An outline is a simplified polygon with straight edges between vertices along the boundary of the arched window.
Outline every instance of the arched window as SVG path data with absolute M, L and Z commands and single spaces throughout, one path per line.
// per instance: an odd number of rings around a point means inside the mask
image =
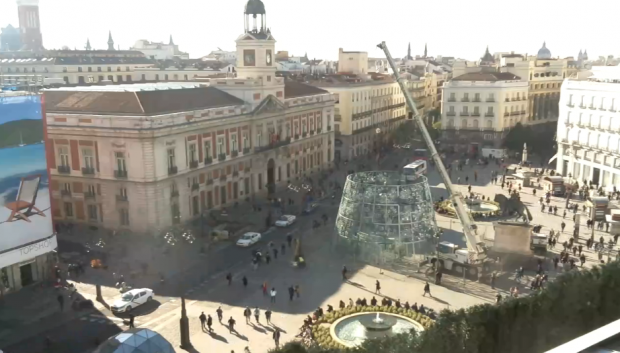
M 449 119 L 448 122 L 448 127 L 450 128 L 454 128 L 454 119 Z
M 478 120 L 473 120 L 473 126 L 474 128 L 478 128 L 479 122 L 478 124 Z
M 486 124 L 486 128 L 488 129 L 492 129 L 493 127 L 493 121 L 491 120 L 487 120 Z
M 465 119 L 463 119 L 461 125 L 462 128 L 467 128 L 468 124 L 467 125 L 467 120 Z

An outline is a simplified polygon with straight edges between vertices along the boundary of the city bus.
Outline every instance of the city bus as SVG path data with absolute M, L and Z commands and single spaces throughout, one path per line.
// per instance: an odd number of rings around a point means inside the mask
M 403 173 L 407 181 L 412 181 L 416 180 L 419 176 L 427 173 L 427 164 L 425 160 L 418 160 L 414 162 L 407 165 L 403 168 Z
M 428 151 L 425 149 L 415 149 L 413 153 L 413 161 L 422 160 L 427 161 L 429 156 L 428 155 Z

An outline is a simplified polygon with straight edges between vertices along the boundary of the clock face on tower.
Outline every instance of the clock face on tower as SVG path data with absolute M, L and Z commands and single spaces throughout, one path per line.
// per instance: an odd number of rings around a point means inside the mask
M 270 50 L 266 50 L 266 62 L 267 66 L 271 66 L 272 64 L 272 51 Z
M 254 66 L 256 65 L 255 56 L 255 50 L 251 49 L 247 49 L 249 50 L 244 50 L 243 54 L 244 62 L 244 66 Z

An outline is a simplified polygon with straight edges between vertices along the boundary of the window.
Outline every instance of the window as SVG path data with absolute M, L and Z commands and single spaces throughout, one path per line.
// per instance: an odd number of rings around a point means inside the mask
M 488 107 L 487 110 L 487 114 L 492 115 L 494 113 L 493 108 L 494 107 Z
M 463 119 L 461 125 L 462 128 L 467 128 L 467 120 L 465 119 Z
M 64 183 L 63 186 L 63 191 L 68 192 L 66 193 L 71 193 L 71 184 L 69 183 Z
M 126 71 L 130 71 L 130 67 L 128 66 L 126 66 Z
M 474 101 L 480 101 L 480 95 L 479 93 L 475 93 Z
M 72 203 L 68 202 L 65 202 L 64 205 L 65 217 L 73 217 L 73 207 Z
M 102 71 L 101 67 L 98 67 L 97 70 L 97 72 L 102 72 Z
M 107 71 L 110 72 L 112 71 L 112 68 L 111 67 L 107 67 Z
M 211 140 L 205 140 L 204 143 L 204 147 L 205 157 L 206 159 L 211 158 L 212 158 L 211 151 Z
M 449 112 L 451 113 L 455 113 L 455 107 L 453 106 L 449 106 Z
M 81 67 L 78 67 L 78 72 L 82 72 L 83 71 Z
M 463 99 L 464 98 L 465 100 L 469 99 L 469 93 L 464 93 Z
M 126 199 L 128 198 L 127 193 L 127 189 L 123 187 L 122 186 L 119 190 L 119 196 L 120 194 L 121 198 Z
M 69 167 L 69 151 L 68 147 L 62 146 L 59 148 L 60 165 L 64 167 Z
M 95 166 L 93 152 L 91 149 L 83 149 L 82 153 L 83 155 L 84 163 L 84 167 L 90 169 L 94 169 L 94 164 Z
M 121 71 L 121 67 L 119 65 L 116 69 L 117 72 L 120 72 Z
M 92 68 L 90 67 L 88 67 L 87 71 L 90 72 L 92 72 Z
M 237 136 L 236 134 L 232 134 L 231 137 L 231 145 L 232 143 L 231 149 L 233 152 L 237 152 L 238 148 L 237 141 Z
M 88 205 L 87 208 L 88 216 L 89 220 L 93 221 L 97 221 L 98 219 L 97 205 Z
M 489 129 L 493 128 L 493 121 L 491 120 L 487 120 L 486 124 L 486 128 Z
M 466 114 L 468 113 L 468 106 L 463 106 L 463 108 L 462 112 Z
M 217 151 L 218 155 L 223 154 L 224 152 L 224 137 L 218 137 L 217 142 Z
M 474 114 L 479 114 L 479 107 L 477 106 L 475 107 L 474 108 Z
M 189 157 L 190 163 L 195 162 L 197 162 L 197 153 L 196 144 L 191 144 L 187 147 L 189 147 Z
M 263 132 L 259 131 L 257 133 L 257 144 L 254 145 L 256 146 L 260 146 L 258 147 L 262 146 L 262 133 Z
M 175 148 L 170 148 L 167 150 L 168 162 L 168 168 L 172 168 L 176 166 Z
M 119 221 L 122 226 L 129 226 L 130 222 L 129 221 L 129 214 L 128 209 L 122 208 L 123 209 L 119 209 Z
M 247 133 L 243 133 L 243 147 L 244 149 L 249 148 L 249 142 L 248 135 Z
M 473 120 L 473 126 L 474 128 L 478 128 L 479 122 L 478 124 L 478 120 Z
M 120 171 L 126 171 L 126 162 L 124 154 L 124 152 L 115 152 L 116 161 L 117 165 L 117 170 Z

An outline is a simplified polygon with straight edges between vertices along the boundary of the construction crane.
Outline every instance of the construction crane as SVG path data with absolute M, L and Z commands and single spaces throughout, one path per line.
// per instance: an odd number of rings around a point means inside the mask
M 483 266 L 487 260 L 486 253 L 485 243 L 478 239 L 477 228 L 470 215 L 465 208 L 463 195 L 453 187 L 452 183 L 441 158 L 436 149 L 432 139 L 417 109 L 412 97 L 408 91 L 405 85 L 397 67 L 384 41 L 376 46 L 384 51 L 385 55 L 404 96 L 408 107 L 419 129 L 430 152 L 431 156 L 444 183 L 455 210 L 458 218 L 462 226 L 465 237 L 468 250 L 460 249 L 454 244 L 447 242 L 443 242 L 439 243 L 438 248 L 437 258 L 446 269 L 459 272 L 468 270 L 471 275 L 478 275 L 478 267 Z

